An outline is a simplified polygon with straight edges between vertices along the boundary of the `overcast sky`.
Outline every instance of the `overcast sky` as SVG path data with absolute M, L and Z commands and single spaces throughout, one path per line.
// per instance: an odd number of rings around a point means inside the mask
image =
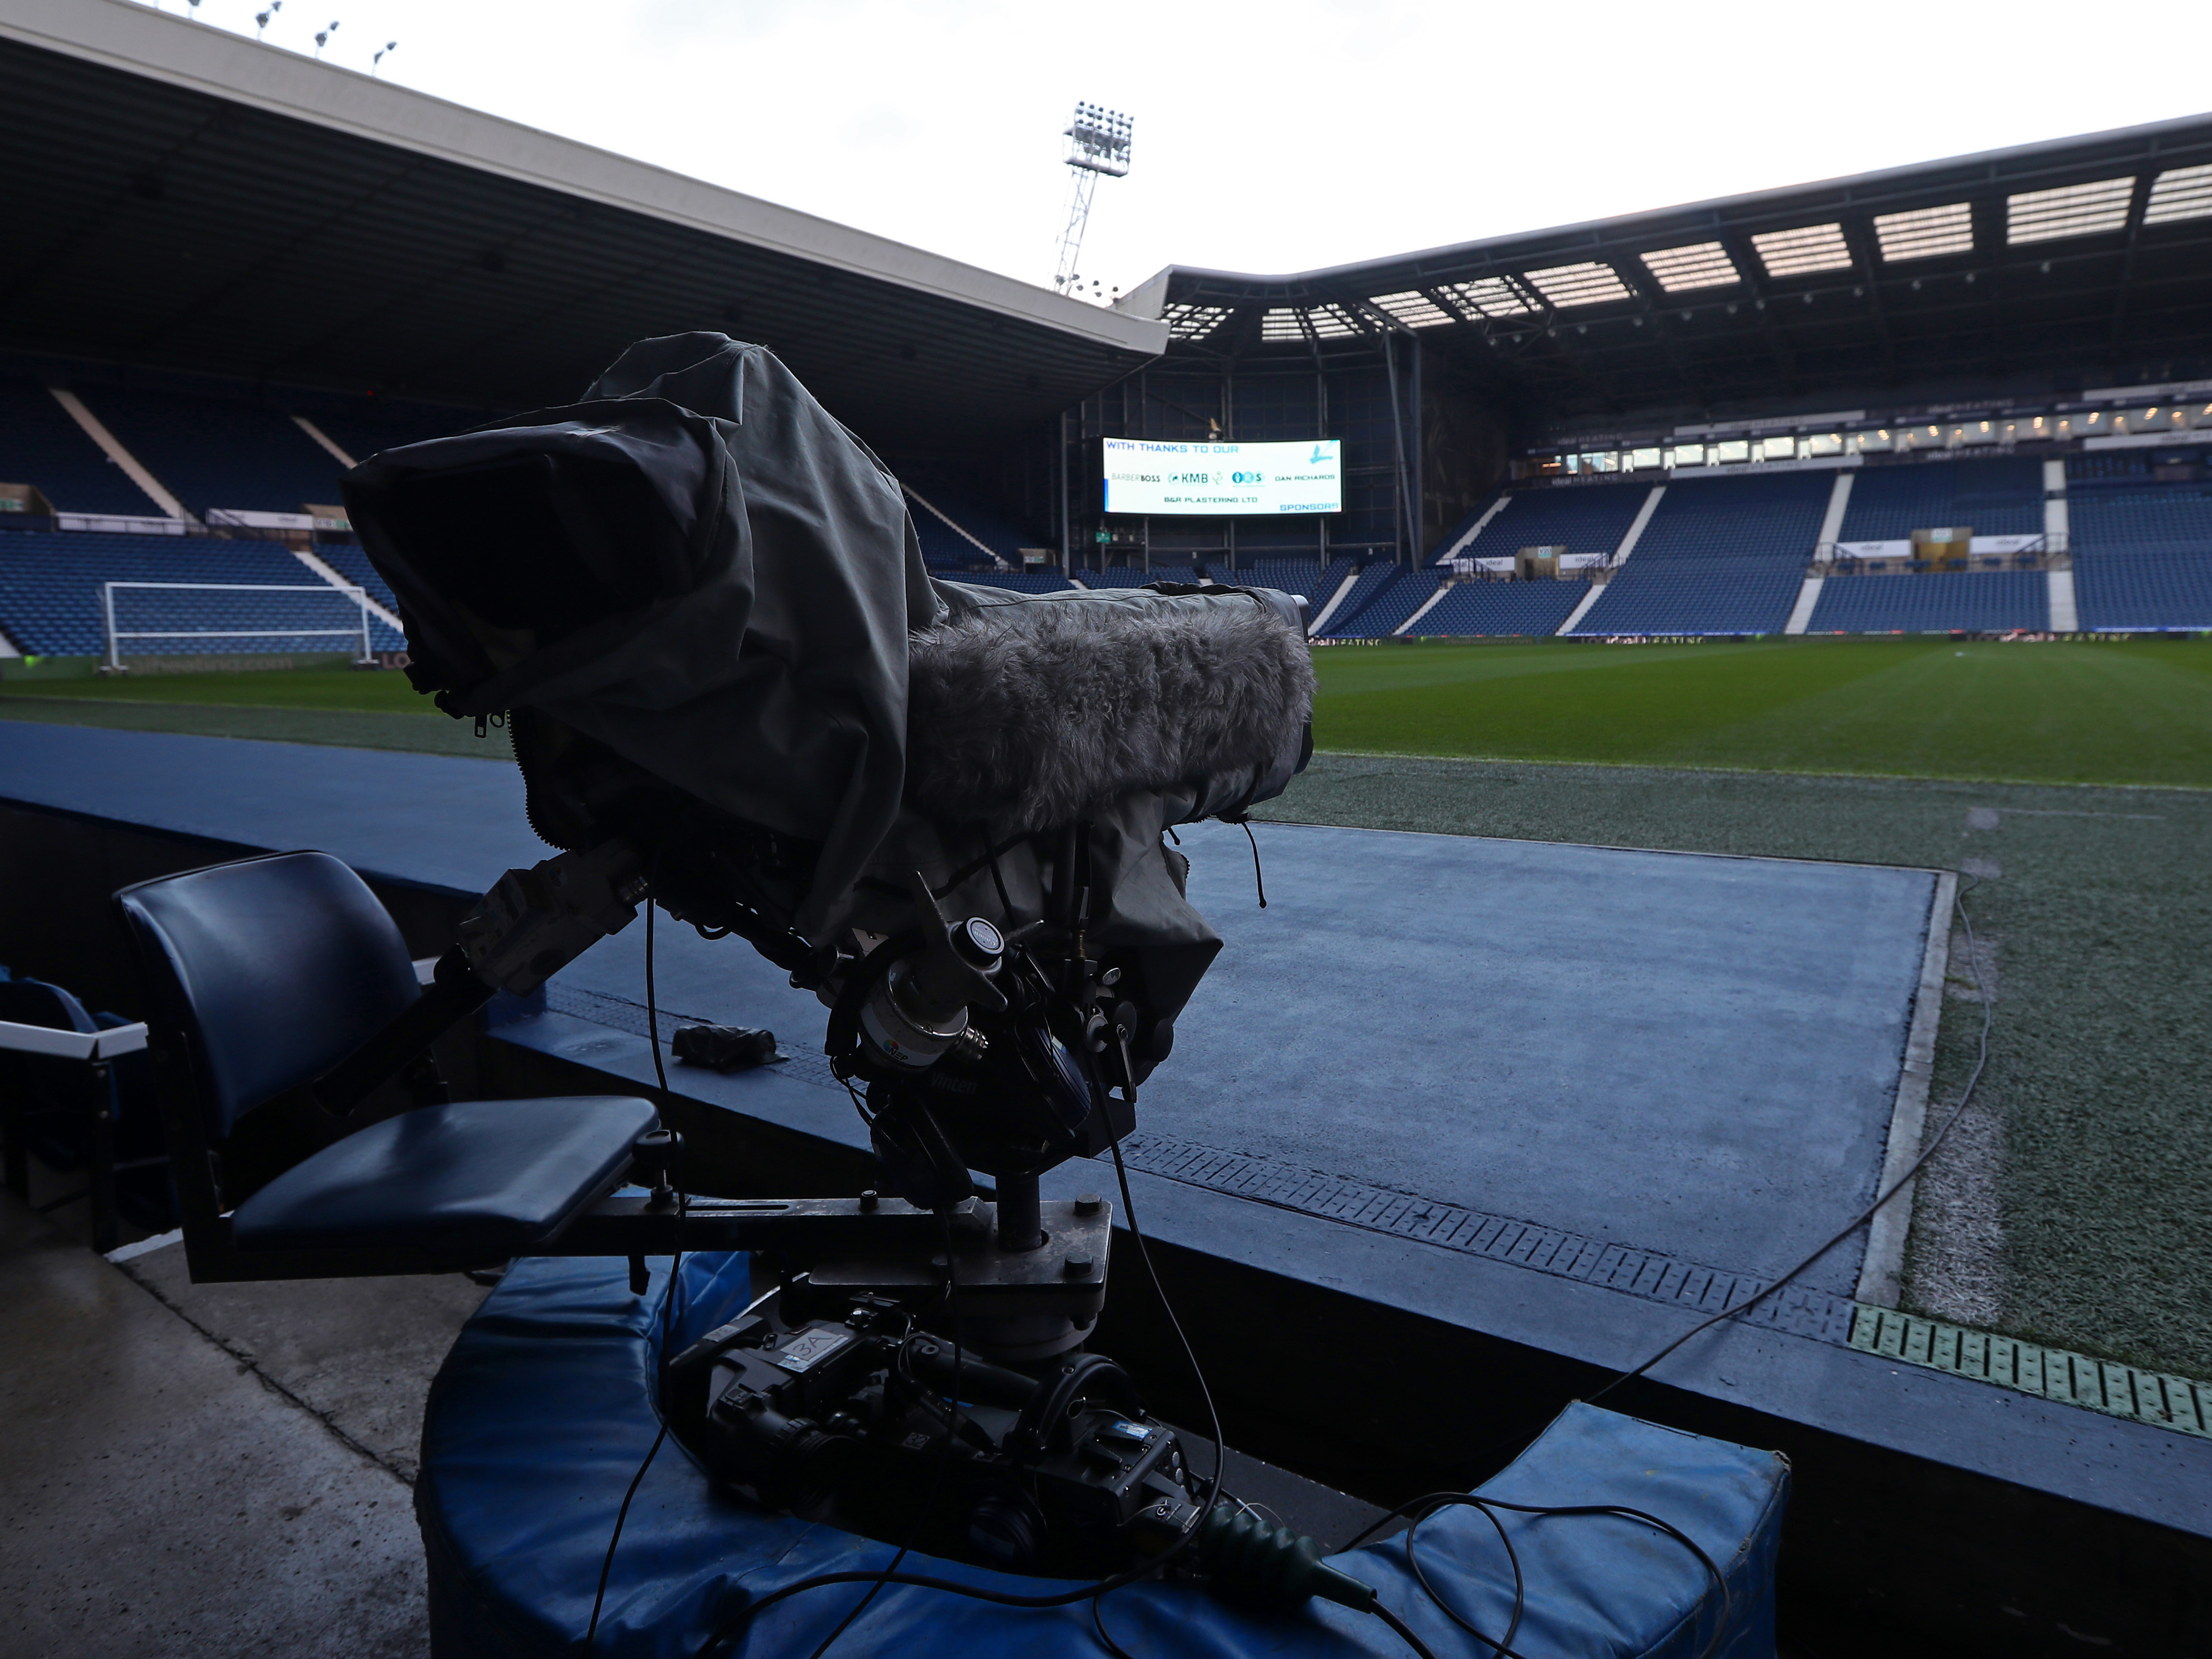
M 963 0 L 283 0 L 267 40 L 311 52 L 314 31 L 337 18 L 326 58 L 359 70 L 390 39 L 383 74 L 412 88 L 1027 280 L 1048 283 L 1069 191 L 1060 132 L 1079 98 L 1127 112 L 1135 119 L 1133 172 L 1100 182 L 1081 270 L 1109 288 L 1133 286 L 1169 262 L 1263 273 L 1288 271 L 2200 112 L 2212 105 L 2212 5 L 2092 9 L 2052 3 L 1612 4 L 1489 6 L 1274 0 L 1270 3 L 1061 5 Z M 201 20 L 249 33 L 268 0 L 203 0 Z

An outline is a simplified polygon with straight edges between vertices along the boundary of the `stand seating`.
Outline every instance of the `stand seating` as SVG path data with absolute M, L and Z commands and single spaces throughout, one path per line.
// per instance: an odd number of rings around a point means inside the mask
M 544 1247 L 630 1170 L 635 1139 L 659 1122 L 650 1102 L 612 1096 L 445 1103 L 441 1085 L 420 1081 L 416 1108 L 349 1131 L 310 1099 L 306 1089 L 420 994 L 409 953 L 390 916 L 357 875 L 331 854 L 305 851 L 240 860 L 139 884 L 116 895 L 141 977 L 163 1125 L 172 1153 L 187 1256 L 195 1281 L 449 1272 L 496 1264 Z

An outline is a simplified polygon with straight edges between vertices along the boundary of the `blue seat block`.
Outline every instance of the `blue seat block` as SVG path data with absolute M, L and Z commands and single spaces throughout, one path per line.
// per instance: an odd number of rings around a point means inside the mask
M 651 1103 L 629 1097 L 579 1097 L 465 1103 L 418 1109 L 371 1125 L 287 1170 L 238 1206 L 234 1217 L 234 1240 L 241 1251 L 404 1248 L 495 1261 L 522 1255 L 545 1242 L 622 1173 L 637 1136 L 658 1123 Z

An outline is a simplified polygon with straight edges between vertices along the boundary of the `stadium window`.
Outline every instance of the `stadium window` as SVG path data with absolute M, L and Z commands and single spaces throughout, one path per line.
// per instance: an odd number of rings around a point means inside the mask
M 2008 196 L 2007 202 L 2008 243 L 2014 246 L 2083 235 L 2106 234 L 2124 228 L 2135 183 L 2132 175 Z
M 1872 432 L 1861 432 L 1850 434 L 1848 441 L 1849 448 L 1853 453 L 1881 453 L 1888 451 L 1892 446 L 1892 435 L 1887 429 Z
M 1662 452 L 1658 447 L 1644 447 L 1631 452 L 1630 466 L 1632 471 L 1642 471 L 1657 469 L 1662 465 Z
M 1645 252 L 1638 257 L 1668 293 L 1735 284 L 1741 279 L 1722 243 L 1707 242 Z
M 2212 163 L 2162 172 L 2154 179 L 2142 222 L 2148 226 L 2212 216 Z
M 1853 259 L 1838 223 L 1830 223 L 1753 234 L 1752 241 L 1769 276 L 1777 278 L 1850 267 Z
M 1306 337 L 1298 311 L 1294 309 L 1278 308 L 1267 310 L 1262 317 L 1261 336 L 1263 342 L 1302 341 Z
M 1437 291 L 1455 300 L 1475 316 L 1491 318 L 1527 315 L 1531 309 L 1524 299 L 1504 278 L 1493 276 L 1445 286 Z
M 1664 454 L 1664 463 L 1668 468 L 1704 465 L 1706 459 L 1705 446 L 1700 444 L 1676 445 Z
M 1371 297 L 1370 302 L 1399 321 L 1414 328 L 1448 325 L 1456 320 L 1426 295 L 1417 290 Z
M 1524 279 L 1556 307 L 1564 308 L 1629 299 L 1632 295 L 1611 266 L 1595 262 L 1579 263 L 1526 272 Z
M 1874 225 L 1884 261 L 1893 263 L 1971 251 L 1973 242 L 1970 203 L 1959 203 L 1875 216 Z
M 1810 457 L 1821 457 L 1841 454 L 1844 447 L 1843 436 L 1839 434 L 1813 434 L 1803 441 L 1802 453 Z
M 1796 454 L 1796 439 L 1793 436 L 1771 436 L 1759 441 L 1759 459 L 1795 459 Z
M 1747 440 L 1733 440 L 1723 441 L 1708 447 L 1710 459 L 1714 464 L 1726 464 L 1746 461 L 1750 458 L 1750 445 Z

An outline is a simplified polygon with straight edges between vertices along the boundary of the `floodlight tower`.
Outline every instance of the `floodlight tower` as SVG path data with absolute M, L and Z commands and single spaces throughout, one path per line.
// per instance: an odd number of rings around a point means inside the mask
M 1094 188 L 1099 175 L 1123 177 L 1130 169 L 1132 121 L 1128 115 L 1079 101 L 1069 127 L 1063 131 L 1069 142 L 1065 162 L 1074 173 L 1070 210 L 1060 245 L 1054 287 L 1066 293 L 1077 276 L 1076 264 L 1087 223 Z

